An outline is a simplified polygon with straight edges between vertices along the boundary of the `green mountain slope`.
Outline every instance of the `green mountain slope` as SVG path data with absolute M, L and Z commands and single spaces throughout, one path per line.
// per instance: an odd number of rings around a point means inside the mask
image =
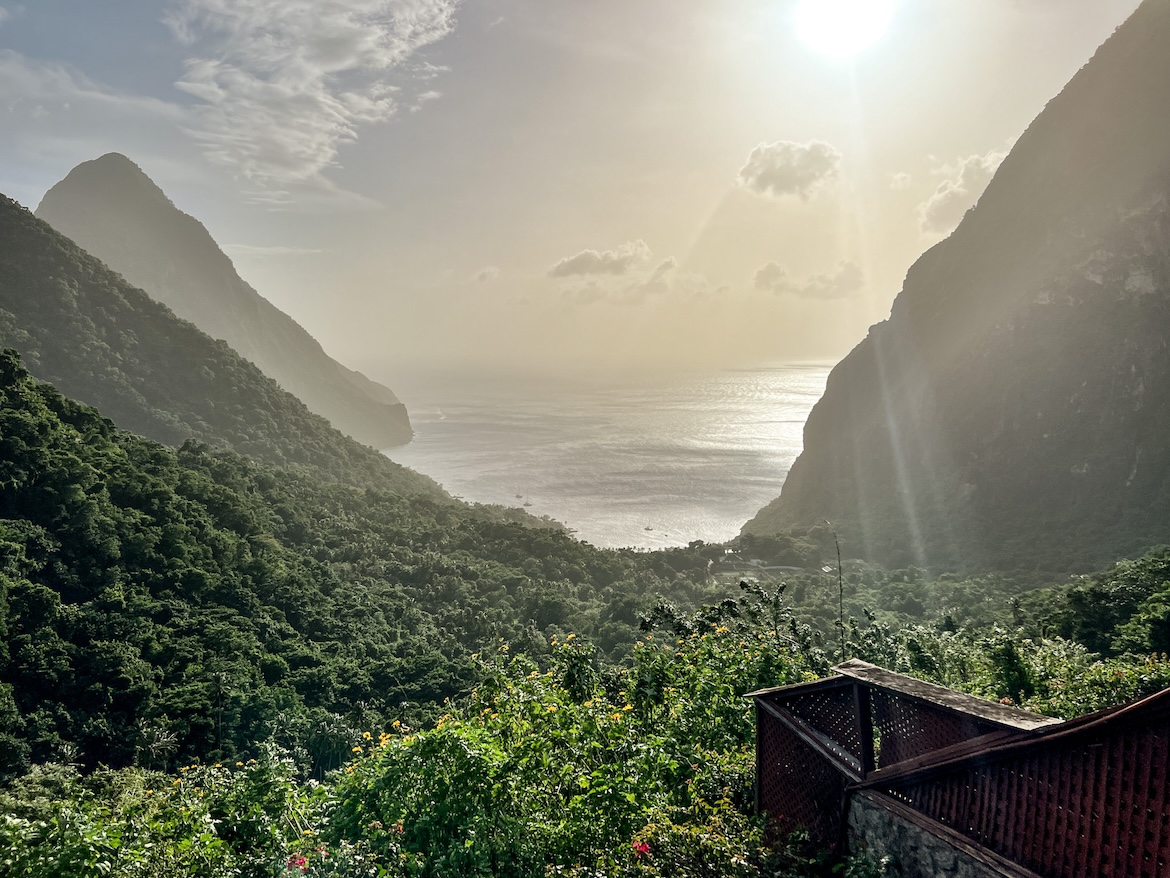
M 157 302 L 15 202 L 0 195 L 0 344 L 20 351 L 33 375 L 54 384 L 66 395 L 95 406 L 123 428 L 172 446 L 190 439 L 229 446 L 240 453 L 278 465 L 309 465 L 340 479 L 411 493 L 446 496 L 433 481 L 392 463 L 376 451 L 347 438 L 223 342 L 214 340 Z
M 793 467 L 779 497 L 744 528 L 758 534 L 829 519 L 839 528 L 847 552 L 899 564 L 1085 570 L 1170 539 L 1170 103 L 1170 3 L 1147 0 L 1036 119 L 1006 158 L 985 193 L 951 237 L 929 250 L 910 270 L 888 321 L 878 325 L 835 369 L 805 428 L 804 451 Z
M 76 167 L 47 193 L 35 213 L 69 238 L 213 338 L 221 339 L 343 432 L 376 447 L 406 444 L 413 435 L 405 408 L 390 390 L 330 358 L 315 339 L 290 317 L 275 307 L 240 278 L 231 262 L 199 221 L 177 209 L 161 190 L 128 158 L 112 153 Z
M 470 655 L 506 639 L 518 648 L 548 651 L 548 636 L 573 629 L 616 655 L 628 653 L 639 636 L 638 613 L 652 608 L 658 594 L 702 598 L 707 559 L 695 549 L 654 554 L 597 550 L 558 531 L 490 520 L 471 507 L 325 480 L 309 469 L 275 469 L 191 442 L 176 451 L 115 428 L 108 420 L 27 375 L 14 352 L 0 352 L 0 779 L 32 762 L 57 758 L 93 764 L 159 766 L 193 758 L 226 758 L 273 737 L 321 768 L 333 767 L 348 754 L 357 730 L 434 718 L 444 699 L 471 687 L 478 674 Z

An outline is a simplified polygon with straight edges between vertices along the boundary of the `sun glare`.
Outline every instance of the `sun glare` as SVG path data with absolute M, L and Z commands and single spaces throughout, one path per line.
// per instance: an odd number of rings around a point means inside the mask
M 830 58 L 841 59 L 854 57 L 880 40 L 888 29 L 896 10 L 897 0 L 800 0 L 796 13 L 796 23 L 799 34 L 806 44 L 815 51 Z

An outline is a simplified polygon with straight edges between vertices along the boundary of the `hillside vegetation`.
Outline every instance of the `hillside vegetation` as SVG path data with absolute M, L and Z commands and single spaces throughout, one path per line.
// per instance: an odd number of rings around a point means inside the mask
M 701 598 L 707 560 L 694 550 L 653 554 L 599 550 L 554 530 L 494 520 L 472 508 L 334 482 L 306 469 L 277 469 L 191 441 L 173 450 L 116 428 L 105 418 L 28 375 L 12 351 L 0 354 L 0 730 L 10 746 L 0 748 L 1 770 L 8 775 L 47 758 L 117 766 L 137 763 L 160 767 L 194 757 L 229 758 L 265 738 L 280 740 L 317 772 L 337 766 L 355 729 L 428 718 L 445 699 L 472 688 L 479 674 L 469 655 L 501 637 L 521 645 L 569 629 L 588 635 L 612 655 L 627 652 L 637 636 L 637 615 L 663 593 L 688 602 Z

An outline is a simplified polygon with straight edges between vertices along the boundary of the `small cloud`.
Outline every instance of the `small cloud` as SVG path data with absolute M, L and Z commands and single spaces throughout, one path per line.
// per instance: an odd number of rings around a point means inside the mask
M 625 306 L 635 306 L 657 299 L 668 299 L 673 302 L 706 297 L 712 292 L 712 283 L 702 275 L 683 271 L 673 256 L 663 260 L 650 270 L 648 263 L 649 249 L 637 264 L 624 271 L 593 272 L 560 286 L 560 292 L 566 301 L 587 305 L 600 302 Z M 624 247 L 645 246 L 641 241 L 630 243 Z
M 1007 153 L 992 150 L 985 155 L 974 155 L 958 160 L 955 164 L 942 166 L 936 173 L 945 177 L 930 197 L 918 207 L 920 229 L 924 234 L 939 235 L 949 233 L 958 225 L 967 211 L 976 203 Z
M 429 90 L 419 94 L 416 98 L 416 103 L 410 107 L 410 112 L 413 113 L 423 109 L 424 104 L 438 99 L 442 97 L 442 92 L 435 90 Z
M 650 259 L 653 255 L 647 245 L 641 239 L 623 244 L 614 250 L 600 251 L 587 249 L 571 257 L 563 258 L 549 270 L 549 277 L 569 277 L 581 275 L 619 275 L 624 274 L 633 267 Z
M 831 275 L 815 275 L 807 279 L 797 294 L 807 298 L 830 299 L 842 298 L 861 289 L 864 285 L 864 276 L 861 270 L 855 263 L 844 261 L 838 264 L 837 271 Z
M 758 145 L 750 154 L 746 163 L 740 170 L 737 178 L 739 185 L 758 194 L 776 196 L 795 195 L 807 200 L 818 187 L 837 176 L 842 156 L 833 146 L 823 141 L 814 140 L 807 143 L 784 141 Z
M 912 183 L 912 178 L 910 174 L 903 172 L 899 172 L 891 175 L 890 182 L 890 188 L 896 190 L 900 190 L 908 188 Z
M 753 284 L 755 289 L 781 295 L 792 295 L 800 297 L 826 300 L 843 298 L 864 287 L 864 275 L 857 265 L 849 261 L 841 261 L 834 274 L 815 274 L 800 280 L 791 277 L 784 267 L 775 262 L 769 262 L 755 273 Z
M 0 6 L 0 25 L 10 18 L 12 14 L 8 9 L 3 6 Z
M 670 272 L 674 271 L 677 267 L 677 263 L 674 257 L 669 257 L 659 264 L 654 270 L 653 277 L 660 277 Z
M 484 283 L 497 279 L 500 273 L 500 269 L 495 266 L 486 266 L 478 271 L 474 277 L 475 281 L 479 283 Z
M 753 284 L 757 290 L 779 292 L 788 282 L 787 270 L 775 262 L 771 261 L 756 272 Z

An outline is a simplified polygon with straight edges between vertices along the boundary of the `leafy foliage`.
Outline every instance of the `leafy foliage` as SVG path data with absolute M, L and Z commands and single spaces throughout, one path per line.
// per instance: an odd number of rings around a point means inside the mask
M 437 715 L 437 704 L 472 687 L 482 671 L 469 657 L 479 646 L 504 637 L 538 656 L 548 651 L 546 637 L 573 627 L 615 656 L 628 651 L 637 637 L 638 615 L 661 594 L 705 595 L 706 559 L 697 551 L 681 550 L 655 555 L 595 549 L 560 532 L 504 521 L 473 508 L 340 483 L 303 468 L 275 469 L 190 441 L 176 452 L 116 429 L 109 421 L 29 377 L 11 352 L 0 356 L 0 665 L 0 740 L 10 743 L 0 761 L 8 774 L 32 762 L 67 757 L 87 765 L 164 767 L 197 757 L 227 759 L 247 754 L 257 740 L 274 739 L 318 773 L 340 765 L 356 730 L 399 719 L 416 724 Z

